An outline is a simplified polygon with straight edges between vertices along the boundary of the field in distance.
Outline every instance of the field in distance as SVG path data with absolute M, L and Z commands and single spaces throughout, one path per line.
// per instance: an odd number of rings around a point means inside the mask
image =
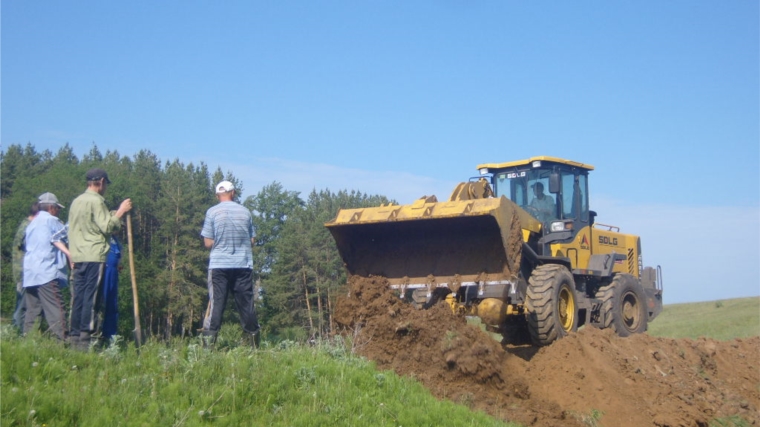
M 702 302 L 664 305 L 663 311 L 649 326 L 648 332 L 651 336 L 673 338 L 687 338 L 696 339 L 702 337 L 724 340 L 736 338 L 746 338 L 754 336 L 760 336 L 760 297 L 741 298 Z

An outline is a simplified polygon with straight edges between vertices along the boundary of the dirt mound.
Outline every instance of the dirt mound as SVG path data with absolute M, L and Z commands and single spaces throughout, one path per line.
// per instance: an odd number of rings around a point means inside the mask
M 724 342 L 704 339 L 696 340 L 655 338 L 645 334 L 620 339 L 610 330 L 585 328 L 546 347 L 503 347 L 490 336 L 460 317 L 453 316 L 446 304 L 439 304 L 428 310 L 417 310 L 394 295 L 383 277 L 349 279 L 349 295 L 338 300 L 334 318 L 352 334 L 358 353 L 376 362 L 380 369 L 391 369 L 400 375 L 412 377 L 424 384 L 437 397 L 465 404 L 504 420 L 515 421 L 530 426 L 576 426 L 593 425 L 588 419 L 595 418 L 598 426 L 706 426 L 713 418 L 739 416 L 755 425 L 760 425 L 760 337 Z

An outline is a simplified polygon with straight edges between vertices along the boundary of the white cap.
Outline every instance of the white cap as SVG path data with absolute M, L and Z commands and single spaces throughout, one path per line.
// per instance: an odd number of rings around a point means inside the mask
M 217 194 L 222 193 L 224 193 L 232 191 L 236 188 L 234 186 L 231 182 L 227 181 L 222 181 L 216 185 L 216 192 Z

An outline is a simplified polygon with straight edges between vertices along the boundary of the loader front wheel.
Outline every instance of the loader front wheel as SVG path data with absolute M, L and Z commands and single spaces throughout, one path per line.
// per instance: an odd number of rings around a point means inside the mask
M 566 267 L 554 264 L 538 266 L 533 272 L 530 278 L 526 298 L 528 328 L 533 344 L 539 346 L 547 345 L 571 332 L 577 331 L 578 323 L 578 309 L 575 292 L 575 286 L 573 276 Z
M 646 308 L 643 288 L 634 276 L 627 274 L 617 274 L 609 285 L 600 288 L 596 294 L 596 298 L 602 301 L 601 311 L 604 319 L 603 324 L 605 328 L 610 327 L 615 331 L 618 336 L 627 337 L 633 334 L 645 332 L 647 328 L 648 313 Z

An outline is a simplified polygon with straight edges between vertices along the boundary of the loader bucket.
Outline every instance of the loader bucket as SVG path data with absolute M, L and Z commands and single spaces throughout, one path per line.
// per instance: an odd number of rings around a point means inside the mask
M 395 287 L 427 285 L 460 285 L 477 281 L 509 280 L 518 274 L 522 244 L 522 236 L 516 206 L 508 199 L 502 197 L 484 199 L 438 202 L 421 199 L 410 205 L 341 210 L 335 219 L 325 224 L 333 236 L 349 274 L 363 277 L 383 276 Z

